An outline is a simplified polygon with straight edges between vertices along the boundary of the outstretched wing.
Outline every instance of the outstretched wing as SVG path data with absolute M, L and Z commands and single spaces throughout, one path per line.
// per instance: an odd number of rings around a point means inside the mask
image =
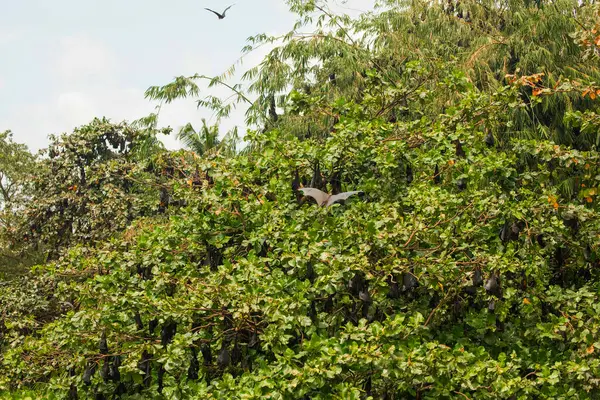
M 224 17 L 227 11 L 228 10 L 234 5 L 236 4 L 233 4 L 229 6 L 223 11 L 222 16 L 223 14 L 223 18 Z
M 329 206 L 340 200 L 345 200 L 350 197 L 357 194 L 361 194 L 364 192 L 360 191 L 351 191 L 349 192 L 345 192 L 331 196 L 327 201 L 327 206 Z
M 221 14 L 220 14 L 217 12 L 208 8 L 205 8 L 205 10 L 207 10 L 213 13 L 219 17 L 220 18 L 221 18 Z
M 298 190 L 302 192 L 305 196 L 309 196 L 315 199 L 318 205 L 324 205 L 330 197 L 330 195 L 318 189 L 312 188 L 299 188 Z

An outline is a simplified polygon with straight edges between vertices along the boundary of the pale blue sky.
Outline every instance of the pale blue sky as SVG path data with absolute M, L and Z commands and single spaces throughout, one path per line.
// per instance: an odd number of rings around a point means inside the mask
M 247 37 L 260 33 L 278 34 L 290 31 L 295 20 L 284 0 L 235 0 L 228 2 L 213 0 L 22 0 L 16 1 L 0 0 L 0 131 L 12 129 L 16 141 L 26 143 L 33 151 L 47 145 L 47 134 L 73 131 L 74 127 L 87 123 L 95 116 L 105 116 L 115 121 L 136 119 L 153 111 L 155 104 L 144 99 L 143 93 L 149 86 L 167 84 L 174 76 L 198 73 L 210 75 L 220 74 L 239 58 Z M 161 112 L 161 124 L 176 128 L 188 122 L 197 122 L 202 117 L 210 117 L 209 112 L 197 110 L 193 101 L 188 100 L 170 106 Z M 372 0 L 332 0 L 330 6 L 337 12 L 355 13 L 356 9 L 367 10 L 372 8 Z M 222 131 L 243 123 L 243 109 L 229 120 L 222 122 Z M 219 11 L 235 1 L 224 21 L 204 10 L 205 6 Z M 266 50 L 248 56 L 241 69 L 245 70 L 259 62 Z M 172 136 L 164 140 L 169 148 L 179 147 Z

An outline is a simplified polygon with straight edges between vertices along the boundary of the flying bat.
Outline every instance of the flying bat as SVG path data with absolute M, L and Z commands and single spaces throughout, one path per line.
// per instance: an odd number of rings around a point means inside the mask
M 227 10 L 231 8 L 234 4 L 232 4 L 223 11 L 222 14 L 215 11 L 211 9 L 207 8 L 204 9 L 207 10 L 215 14 L 220 19 L 224 19 L 226 15 Z
M 329 206 L 333 204 L 338 201 L 345 200 L 350 197 L 356 194 L 362 194 L 362 191 L 355 191 L 345 192 L 334 195 L 329 194 L 322 191 L 318 189 L 312 188 L 306 187 L 308 188 L 299 188 L 298 190 L 302 192 L 305 196 L 309 196 L 315 199 L 317 203 L 322 206 Z

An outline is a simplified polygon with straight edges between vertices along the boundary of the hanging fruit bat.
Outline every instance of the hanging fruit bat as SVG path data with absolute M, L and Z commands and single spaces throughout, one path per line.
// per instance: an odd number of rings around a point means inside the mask
M 461 144 L 460 140 L 456 140 L 455 142 L 454 140 L 455 148 L 455 153 L 457 157 L 464 158 L 466 155 L 462 146 L 462 142 Z
M 163 365 L 161 365 L 158 371 L 157 376 L 157 382 L 158 386 L 157 391 L 159 394 L 162 393 L 164 386 L 164 382 L 163 384 L 164 379 L 165 369 Z
M 368 290 L 368 285 L 364 285 L 366 286 L 359 293 L 359 298 L 362 302 L 362 317 L 366 319 L 368 319 L 369 315 L 369 308 L 372 301 L 370 294 Z
M 435 185 L 436 184 L 440 184 L 441 180 L 439 169 L 438 165 L 436 163 L 434 171 L 434 177 L 433 177 Z
M 592 258 L 592 250 L 589 244 L 587 244 L 584 250 L 584 258 L 586 261 L 590 261 Z
M 365 286 L 364 278 L 364 274 L 360 272 L 357 272 L 351 279 L 348 284 L 348 287 L 351 293 L 356 296 L 357 295 L 362 291 Z
M 310 304 L 308 315 L 311 319 L 312 321 L 316 321 L 317 317 L 316 302 L 316 300 L 312 300 Z
M 188 369 L 187 376 L 188 380 L 197 380 L 199 376 L 198 374 L 199 370 L 199 364 L 197 356 L 197 352 L 195 348 L 193 347 L 192 346 L 191 351 L 190 365 Z
M 507 220 L 499 233 L 499 237 L 503 242 L 514 241 L 519 239 L 519 234 L 522 228 L 521 225 L 523 224 L 520 222 L 514 222 L 510 224 Z
M 108 383 L 109 381 L 109 373 L 110 361 L 110 357 L 106 357 L 104 360 L 104 363 L 100 373 L 100 375 L 103 379 L 105 383 Z
M 134 315 L 134 322 L 135 320 L 137 330 L 139 331 L 143 330 L 144 326 L 142 322 L 141 317 L 139 311 Z
M 392 109 L 389 115 L 388 120 L 389 123 L 393 123 L 392 124 L 397 122 L 397 118 L 396 113 L 394 109 Z
M 210 366 L 212 363 L 212 354 L 210 345 L 206 344 L 201 347 L 201 351 L 203 358 L 203 362 L 204 366 Z
M 149 335 L 153 335 L 155 330 L 158 325 L 158 319 L 154 319 L 149 322 L 148 330 L 149 328 Z
M 341 173 L 339 170 L 335 172 L 331 175 L 330 182 L 332 192 L 330 192 L 334 195 L 335 195 L 339 194 L 342 190 L 341 189 Z
M 100 353 L 105 355 L 108 354 L 108 347 L 107 343 L 106 334 L 104 330 L 103 332 L 99 343 L 99 347 Z
M 306 272 L 306 279 L 310 281 L 311 284 L 314 283 L 314 282 L 316 278 L 316 274 L 314 270 L 313 266 L 311 262 L 309 262 L 307 263 Z
M 241 368 L 245 371 L 252 371 L 252 362 L 250 356 L 246 350 L 246 354 L 242 357 L 241 366 Z
M 278 115 L 276 111 L 276 107 L 275 98 L 273 94 L 272 93 L 269 97 L 269 116 L 271 120 L 272 124 L 273 123 L 277 122 L 278 118 Z
M 345 192 L 334 195 L 329 194 L 322 191 L 318 189 L 312 188 L 300 188 L 299 191 L 301 191 L 305 196 L 309 196 L 315 199 L 318 205 L 327 207 L 339 201 L 343 201 L 352 196 L 356 194 L 360 195 L 365 192 L 359 191 L 355 191 Z
M 145 350 L 144 351 L 140 361 L 138 364 L 138 369 L 145 373 L 144 374 L 143 382 L 146 387 L 148 387 L 151 383 L 152 378 L 151 371 L 151 362 L 150 364 L 151 357 L 149 353 Z
M 91 379 L 95 373 L 96 371 L 97 365 L 95 362 L 91 361 L 86 368 L 84 372 L 83 379 L 84 384 L 87 386 L 91 385 Z
M 408 184 L 412 183 L 413 179 L 413 171 L 410 165 L 407 165 L 406 168 L 406 178 L 407 184 Z
M 236 339 L 236 341 L 231 352 L 231 362 L 233 366 L 237 365 L 242 359 L 242 355 L 241 350 Z
M 311 187 L 317 188 L 321 188 L 322 186 L 322 179 L 321 175 L 319 162 L 316 162 L 314 167 L 313 170 L 313 176 L 311 182 Z
M 170 282 L 168 283 L 167 283 L 165 288 L 165 292 L 167 296 L 171 297 L 175 294 L 176 288 L 176 283 Z
M 389 287 L 388 296 L 388 297 L 392 299 L 396 299 L 399 298 L 400 294 L 400 287 L 397 278 L 391 274 L 389 274 L 387 279 Z
M 499 276 L 495 273 L 492 273 L 486 282 L 484 286 L 485 289 L 488 294 L 493 295 L 497 297 L 501 297 L 502 295 L 500 280 Z
M 563 224 L 571 229 L 573 234 L 577 233 L 579 229 L 579 222 L 576 216 L 570 215 L 563 217 Z
M 365 287 L 359 293 L 359 299 L 363 302 L 368 304 L 372 302 L 372 300 L 368 290 L 368 288 L 365 284 Z
M 410 273 L 403 273 L 403 282 L 402 291 L 405 292 L 413 290 L 417 285 L 418 283 L 416 278 L 413 274 L 412 268 Z
M 230 364 L 231 360 L 231 358 L 225 342 L 223 342 L 222 347 L 219 354 L 217 358 L 217 362 L 218 366 L 222 369 L 226 368 Z
M 71 384 L 69 389 L 68 398 L 70 400 L 78 400 L 78 394 L 77 387 L 74 385 L 76 384 Z
M 115 356 L 112 358 L 112 362 L 109 367 L 108 376 L 109 379 L 115 382 L 120 382 L 121 377 L 120 373 L 119 368 L 121 365 L 121 357 L 119 356 Z
M 475 270 L 473 276 L 473 285 L 476 286 L 480 286 L 483 282 L 483 278 L 481 270 L 478 268 L 476 269 Z
M 494 146 L 495 142 L 494 136 L 493 136 L 491 132 L 486 135 L 484 140 L 486 145 L 489 147 L 490 147 Z
M 217 16 L 219 20 L 224 19 L 226 15 L 226 13 L 234 4 L 233 4 L 228 7 L 221 13 L 219 13 L 211 9 L 207 8 L 204 9 L 208 11 L 209 11 L 213 13 Z
M 116 398 L 118 398 L 126 393 L 127 391 L 126 387 L 123 382 L 120 382 L 116 389 L 115 390 L 114 394 L 116 395 Z
M 333 303 L 333 299 L 334 295 L 332 294 L 328 296 L 324 303 L 324 311 L 327 313 L 331 313 L 333 309 L 334 304 Z
M 364 390 L 367 397 L 371 397 L 372 395 L 372 379 L 370 375 L 369 376 L 364 385 Z
M 173 338 L 176 333 L 177 325 L 175 322 L 170 321 L 164 325 L 163 326 L 161 330 L 161 342 L 162 346 L 166 346 L 171 342 Z
M 292 189 L 295 193 L 300 187 L 300 180 L 299 176 L 298 169 L 296 168 L 292 182 Z

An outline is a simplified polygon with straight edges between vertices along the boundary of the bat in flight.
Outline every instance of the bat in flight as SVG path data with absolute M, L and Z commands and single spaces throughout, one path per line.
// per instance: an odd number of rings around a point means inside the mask
M 211 9 L 207 8 L 204 9 L 207 10 L 215 14 L 219 19 L 220 20 L 225 18 L 227 10 L 228 10 L 235 4 L 233 4 L 228 7 L 221 13 L 219 13 Z
M 362 194 L 362 191 L 355 191 L 345 192 L 334 195 L 329 194 L 322 191 L 318 189 L 312 188 L 306 187 L 308 188 L 299 188 L 298 190 L 302 192 L 305 196 L 309 196 L 315 199 L 317 203 L 322 206 L 329 206 L 333 204 L 338 201 L 345 200 L 350 197 L 356 194 Z

